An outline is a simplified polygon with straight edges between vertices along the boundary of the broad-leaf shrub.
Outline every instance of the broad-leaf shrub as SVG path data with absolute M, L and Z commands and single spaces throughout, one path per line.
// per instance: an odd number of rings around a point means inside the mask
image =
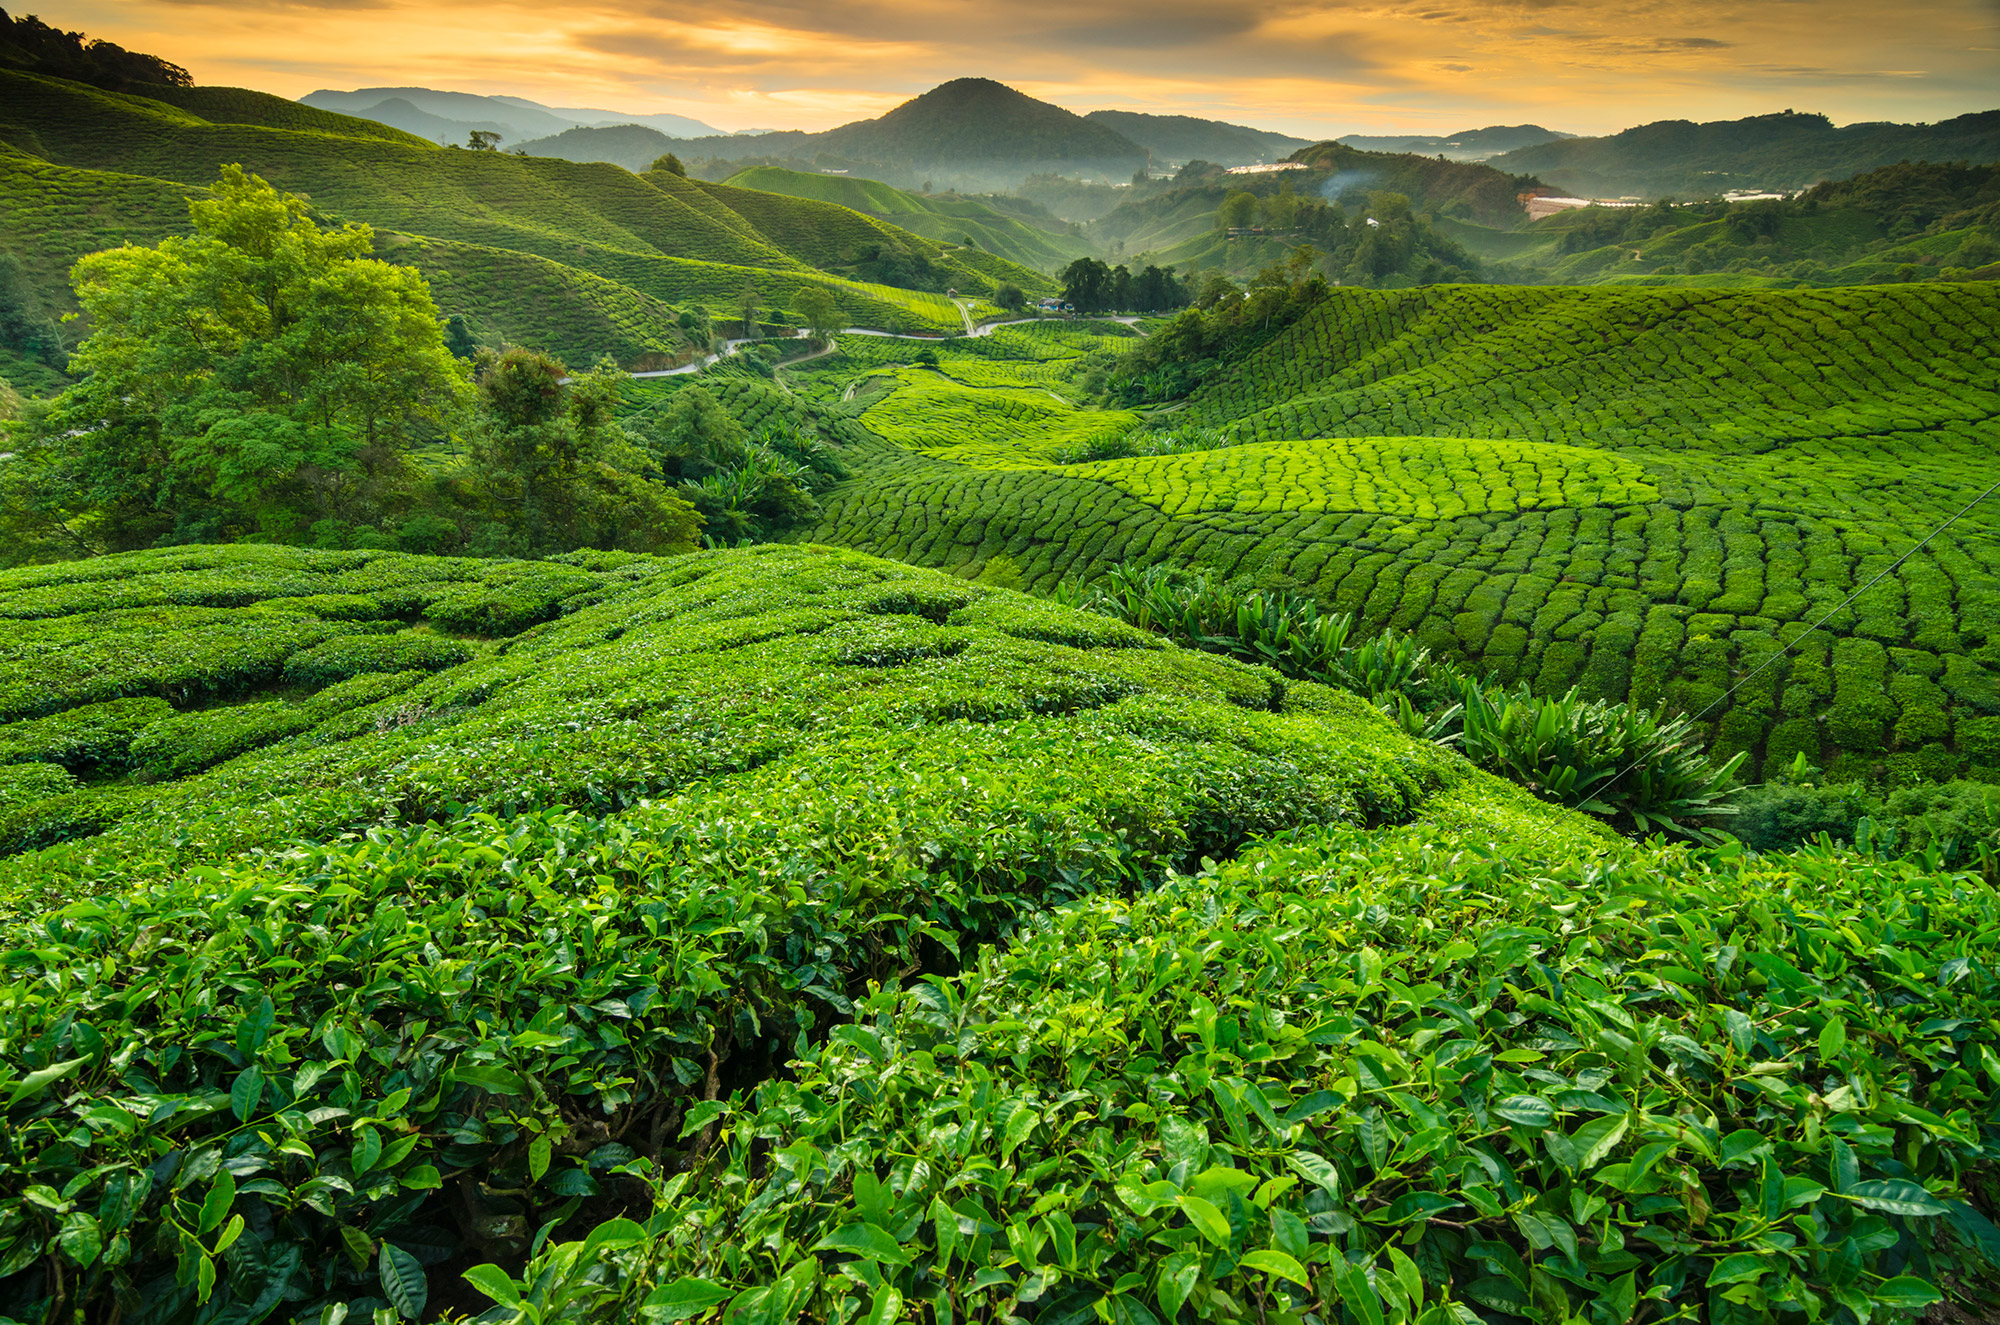
M 1098 897 L 1055 911 L 957 977 L 924 979 L 864 1000 L 853 1022 L 715 1119 L 718 1146 L 692 1178 L 676 1177 L 645 1231 L 606 1226 L 518 1286 L 495 1267 L 467 1278 L 500 1303 L 526 1288 L 608 1320 L 667 1310 L 746 1319 L 1078 1320 L 1387 1322 L 1888 1319 L 1993 1278 L 2000 1233 L 1989 1220 L 2000 1039 L 1994 1028 L 2000 900 L 1976 879 L 1819 850 L 1784 859 L 1624 848 L 1605 856 L 1492 851 L 1489 822 L 1473 832 L 1301 833 L 1135 900 Z

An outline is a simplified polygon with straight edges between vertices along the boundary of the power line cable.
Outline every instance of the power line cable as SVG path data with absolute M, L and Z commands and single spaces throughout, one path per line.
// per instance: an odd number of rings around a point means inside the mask
M 1689 720 L 1697 723 L 1762 672 L 1784 657 L 1796 646 L 1885 578 L 1988 497 L 2000 490 L 2000 479 L 1939 525 L 1916 544 L 1801 633 Z M 1643 761 L 1644 756 L 1628 765 L 1602 787 L 1590 793 L 1594 799 L 1614 787 Z

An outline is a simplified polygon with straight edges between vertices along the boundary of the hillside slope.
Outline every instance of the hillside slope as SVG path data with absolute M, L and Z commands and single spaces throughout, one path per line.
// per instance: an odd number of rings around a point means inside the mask
M 1644 208 L 1585 208 L 1558 213 L 1519 230 L 1498 233 L 1464 225 L 1450 231 L 1470 248 L 1510 264 L 1512 278 L 1575 283 L 1823 284 L 1846 285 L 1927 279 L 2000 279 L 2000 166 L 1904 162 L 1814 187 L 1793 198 L 1683 204 L 1660 202 Z
M 1058 465 L 1030 432 L 962 464 L 934 440 L 921 453 L 890 447 L 826 501 L 824 519 L 804 536 L 1045 589 L 1127 560 L 1172 562 L 1265 584 L 1301 587 L 1375 626 L 1394 625 L 1500 679 L 1699 711 L 1770 657 L 1780 636 L 1824 615 L 1992 481 L 1990 458 L 2000 446 L 2000 361 L 1988 329 L 2000 322 L 2000 290 L 1988 283 L 1766 293 L 1441 287 L 1396 293 L 1340 292 L 1247 360 L 1224 370 L 1158 426 L 1202 430 L 1186 453 Z M 1886 767 L 1943 778 L 1968 763 L 2000 766 L 2000 507 L 1980 507 L 1709 718 L 1725 752 L 1744 748 L 1775 768 L 1799 753 L 1848 774 Z M 864 398 L 860 423 L 893 440 L 900 394 Z
M 1280 133 L 1183 115 L 1162 115 L 1116 110 L 1099 110 L 1086 113 L 1085 118 L 1111 129 L 1150 152 L 1154 168 L 1202 159 L 1219 165 L 1232 166 L 1281 159 L 1285 154 L 1310 145 L 1310 141 Z
M 1823 115 L 1789 112 L 1718 122 L 1660 121 L 1601 138 L 1577 138 L 1518 149 L 1492 159 L 1498 169 L 1541 176 L 1552 184 L 1582 197 L 1711 198 L 1733 189 L 1793 191 L 1904 161 L 1985 162 L 2000 160 L 2000 109 L 1964 115 L 1932 125 L 1865 123 L 1836 127 Z
M 1038 270 L 1053 273 L 1075 258 L 1095 255 L 1096 249 L 1065 225 L 1050 218 L 1043 227 L 1003 213 L 984 200 L 953 195 L 919 195 L 856 176 L 793 171 L 772 167 L 753 167 L 730 177 L 728 185 L 826 202 L 874 216 L 906 230 L 947 244 L 971 246 Z
M 215 122 L 186 107 L 0 70 L 0 140 L 15 150 L 0 157 L 0 187 L 14 200 L 0 220 L 0 242 L 25 254 L 52 300 L 69 305 L 61 273 L 81 253 L 125 240 L 149 242 L 182 225 L 163 201 L 211 181 L 224 163 L 241 163 L 281 188 L 307 195 L 325 215 L 368 222 L 436 281 L 445 311 L 471 314 L 483 331 L 584 361 L 609 353 L 624 363 L 648 355 L 682 356 L 688 350 L 668 306 L 731 313 L 745 286 L 756 286 L 766 307 L 784 307 L 811 284 L 832 289 L 851 321 L 866 325 L 893 320 L 948 331 L 959 319 L 941 292 L 989 293 L 1001 279 L 1036 286 L 1038 274 L 987 254 L 963 262 L 944 245 L 840 208 L 713 186 L 662 173 L 639 177 L 612 166 L 438 148 L 367 123 L 295 107 L 299 127 L 267 125 L 269 102 L 231 95 L 185 98 L 230 118 Z M 593 322 L 620 325 L 609 339 L 570 335 Z M 77 203 L 63 198 L 91 200 L 64 225 L 48 222 Z

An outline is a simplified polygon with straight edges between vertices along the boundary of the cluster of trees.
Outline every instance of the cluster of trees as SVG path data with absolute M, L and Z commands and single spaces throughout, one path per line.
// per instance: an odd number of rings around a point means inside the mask
M 186 69 L 154 56 L 130 51 L 110 42 L 55 28 L 32 15 L 15 18 L 0 9 L 0 65 L 7 65 L 115 90 L 137 85 L 191 86 L 193 80 Z
M 1671 198 L 1633 209 L 1587 208 L 1563 219 L 1557 255 L 1565 257 L 1612 247 L 1627 249 L 1632 260 L 1665 264 L 1643 269 L 1662 274 L 1741 273 L 1809 281 L 1852 279 L 1830 275 L 1836 269 L 1858 263 L 1908 265 L 1907 277 L 1977 271 L 2000 261 L 2000 166 L 1907 162 L 1815 187 L 1789 199 L 1680 203 Z M 1916 240 L 1960 232 L 1956 245 L 1914 244 Z
M 1106 385 L 1108 396 L 1125 407 L 1176 399 L 1185 395 L 1223 364 L 1239 359 L 1297 320 L 1331 293 L 1318 269 L 1323 256 L 1307 245 L 1294 250 L 1285 262 L 1266 267 L 1242 290 L 1220 272 L 1208 272 L 1191 298 L 1192 305 L 1166 327 L 1147 337 L 1118 361 Z
M 0 251 L 0 348 L 34 362 L 59 370 L 66 361 L 66 341 L 58 322 L 45 306 L 19 258 L 12 252 Z
M 1081 314 L 1123 310 L 1157 312 L 1185 308 L 1196 295 L 1189 282 L 1177 275 L 1173 269 L 1149 265 L 1135 275 L 1125 264 L 1112 267 L 1095 258 L 1080 258 L 1071 262 L 1061 274 L 1063 300 Z
M 611 365 L 575 375 L 544 354 L 474 348 L 472 360 L 454 356 L 429 291 L 415 270 L 375 260 L 367 227 L 319 228 L 302 201 L 231 165 L 205 199 L 191 203 L 193 234 L 88 256 L 72 276 L 93 330 L 70 363 L 79 380 L 53 402 L 31 406 L 8 444 L 15 457 L 0 468 L 0 547 L 13 563 L 181 542 L 241 540 L 531 556 L 580 547 L 669 552 L 697 545 L 710 512 L 719 538 L 754 536 L 766 520 L 796 514 L 809 486 L 767 439 L 749 439 L 695 389 L 660 428 L 628 431 L 616 418 L 621 376 Z

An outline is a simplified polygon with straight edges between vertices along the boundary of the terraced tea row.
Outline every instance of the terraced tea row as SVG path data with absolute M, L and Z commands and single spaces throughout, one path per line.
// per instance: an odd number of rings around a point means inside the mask
M 1996 478 L 2000 439 L 2000 296 L 1979 287 L 1926 286 L 1787 293 L 1461 289 L 1333 295 L 1307 318 L 1199 391 L 1169 420 L 1214 433 L 1208 449 L 1053 468 L 1046 438 L 1088 426 L 1050 401 L 1041 425 L 978 426 L 979 410 L 893 394 L 867 406 L 862 425 L 926 458 L 882 456 L 826 500 L 824 521 L 805 535 L 1043 590 L 1127 560 L 1175 562 L 1267 585 L 1301 587 L 1372 626 L 1401 628 L 1499 678 L 1700 712 L 1900 557 Z M 1839 775 L 1949 776 L 1969 769 L 2000 774 L 2000 508 L 1982 506 L 1910 557 L 1817 635 L 1707 715 L 1722 753 L 1747 750 L 1774 767 L 1802 752 Z M 962 456 L 990 472 L 976 474 L 932 459 Z

